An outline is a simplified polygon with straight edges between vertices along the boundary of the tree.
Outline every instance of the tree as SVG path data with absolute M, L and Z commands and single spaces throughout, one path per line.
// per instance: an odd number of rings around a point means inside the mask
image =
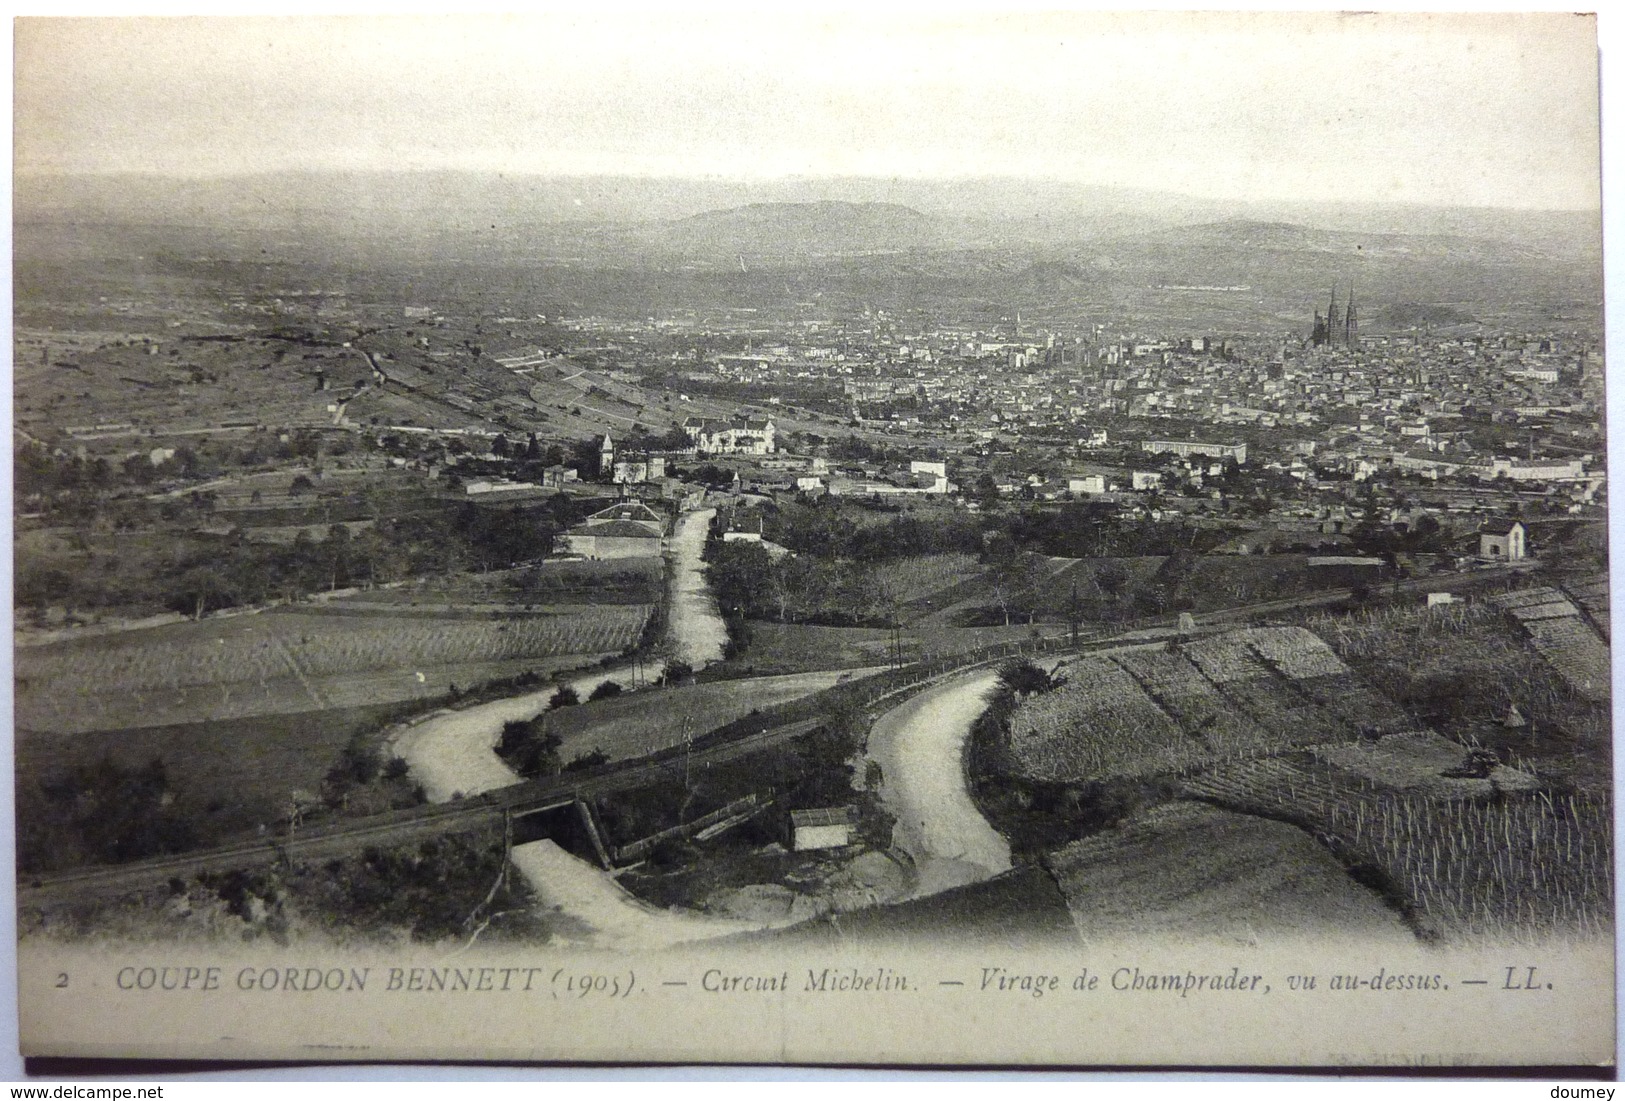
M 523 776 L 552 775 L 562 771 L 562 763 L 558 752 L 562 744 L 560 738 L 548 730 L 544 714 L 530 720 L 513 720 L 504 724 L 496 748 L 497 754 L 517 772 Z
M 1005 664 L 1000 670 L 998 682 L 1000 688 L 1017 696 L 1021 697 L 1048 692 L 1055 687 L 1056 683 L 1049 673 L 1028 659 L 1018 659 Z
M 1110 601 L 1115 602 L 1121 595 L 1130 579 L 1128 572 L 1120 562 L 1114 559 L 1107 559 L 1102 561 L 1093 574 L 1092 580 L 1100 595 Z
M 623 687 L 618 682 L 611 680 L 606 680 L 595 687 L 589 695 L 589 701 L 594 701 L 612 698 L 622 693 Z
M 41 612 L 51 605 L 65 602 L 75 589 L 74 576 L 65 570 L 37 563 L 18 564 L 16 569 L 14 600 L 17 605 L 36 609 Z
M 181 852 L 196 845 L 195 831 L 175 805 L 164 762 L 155 756 L 144 766 L 126 766 L 105 755 L 94 764 L 82 765 L 41 785 L 43 799 L 53 804 L 79 838 L 77 848 L 98 862 L 117 863 L 167 853 Z M 38 863 L 39 854 L 22 854 L 25 863 Z
M 999 491 L 996 483 L 991 473 L 983 472 L 978 478 L 975 484 L 974 498 L 984 510 L 996 507 L 999 500 Z
M 571 687 L 567 685 L 561 685 L 549 699 L 549 709 L 555 709 L 577 705 L 580 701 L 579 694 Z
M 183 574 L 176 588 L 172 604 L 178 610 L 192 615 L 195 620 L 200 620 L 209 609 L 223 606 L 233 601 L 233 593 L 224 576 L 212 567 L 197 565 Z
M 351 577 L 352 536 L 350 530 L 342 524 L 335 524 L 330 527 L 325 541 L 322 546 L 323 557 L 328 574 L 329 590 L 336 590 L 339 586 L 341 579 L 348 583 Z
M 601 438 L 594 437 L 575 441 L 572 447 L 572 453 L 568 463 L 580 472 L 581 477 L 589 479 L 601 476 L 604 472 L 600 470 Z
M 821 724 L 797 742 L 803 766 L 797 796 L 811 803 L 835 803 L 850 798 L 854 758 L 864 749 L 869 729 L 868 715 L 854 702 L 848 701 L 833 705 Z
M 734 614 L 749 617 L 762 615 L 771 602 L 772 590 L 769 581 L 773 564 L 770 554 L 758 542 L 715 542 L 711 546 L 712 557 L 707 569 L 707 576 L 724 615 Z
M 1078 642 L 1080 624 L 1083 616 L 1083 607 L 1078 590 L 1075 578 L 1071 585 L 1069 596 L 1065 606 L 1065 611 L 1069 632 L 1069 638 L 1072 645 L 1076 646 Z

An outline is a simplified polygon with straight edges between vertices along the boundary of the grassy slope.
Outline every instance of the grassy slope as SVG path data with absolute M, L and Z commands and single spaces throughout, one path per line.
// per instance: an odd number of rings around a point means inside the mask
M 18 786 L 35 783 L 108 757 L 124 767 L 139 767 L 156 757 L 162 760 L 177 803 L 207 838 L 255 829 L 260 823 L 274 823 L 281 818 L 293 789 L 315 793 L 346 743 L 358 732 L 379 730 L 404 712 L 403 704 L 386 704 L 297 714 L 106 731 L 66 737 L 19 731 L 15 742 Z
M 805 696 L 834 684 L 843 674 L 834 671 L 749 680 L 712 682 L 630 694 L 548 712 L 549 729 L 564 741 L 559 755 L 565 762 L 600 748 L 613 760 L 630 759 L 683 742 L 685 726 L 694 738 L 757 709 Z
M 1364 940 L 1407 941 L 1411 934 L 1377 894 L 1353 881 L 1331 855 L 1304 832 L 1286 824 L 1189 803 L 1176 803 L 1131 818 L 1118 829 L 1073 844 L 1047 857 L 1083 937 L 1158 936 L 1247 940 L 1256 934 L 1275 938 L 1332 930 Z

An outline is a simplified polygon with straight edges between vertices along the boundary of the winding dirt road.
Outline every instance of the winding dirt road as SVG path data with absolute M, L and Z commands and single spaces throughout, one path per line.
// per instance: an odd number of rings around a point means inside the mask
M 883 781 L 880 793 L 883 804 L 898 818 L 892 840 L 913 859 L 916 881 L 907 897 L 918 898 L 990 878 L 1012 867 L 1009 845 L 982 817 L 967 789 L 963 758 L 972 723 L 986 706 L 986 697 L 999 675 L 996 670 L 982 669 L 931 688 L 879 718 L 869 735 L 869 756 L 881 766 Z
M 545 840 L 514 847 L 511 860 L 532 888 L 539 906 L 560 921 L 562 938 L 595 947 L 658 947 L 761 929 L 789 922 L 752 922 L 684 912 L 656 910 L 633 897 L 602 871 Z M 438 802 L 504 787 L 521 780 L 493 751 L 505 722 L 532 718 L 547 707 L 554 686 L 542 690 L 465 709 L 434 713 L 398 731 L 393 742 L 395 752 L 406 760 L 431 801 Z M 704 578 L 701 556 L 714 509 L 683 515 L 670 542 L 674 562 L 666 650 L 696 670 L 721 659 L 727 630 Z M 565 682 L 583 699 L 608 679 L 624 684 L 653 683 L 664 673 L 665 661 L 655 660 L 584 673 Z M 812 679 L 809 692 L 823 686 L 820 678 Z
M 505 722 L 531 719 L 546 708 L 557 687 L 551 685 L 545 689 L 460 710 L 435 712 L 402 728 L 393 738 L 394 752 L 404 759 L 432 802 L 446 801 L 457 794 L 472 795 L 513 784 L 521 779 L 492 752 Z M 667 649 L 696 670 L 721 659 L 727 631 L 705 582 L 701 557 L 713 509 L 685 514 L 670 542 L 674 561 Z M 564 681 L 584 700 L 602 683 L 612 680 L 627 686 L 657 681 L 664 672 L 665 660 L 653 659 L 582 673 Z
M 601 949 L 650 949 L 783 926 L 802 918 L 787 915 L 778 919 L 753 921 L 678 910 L 659 910 L 637 899 L 597 867 L 570 854 L 551 841 L 543 840 L 514 847 L 511 858 L 532 888 L 538 908 L 552 915 L 560 927 L 555 937 L 566 943 Z

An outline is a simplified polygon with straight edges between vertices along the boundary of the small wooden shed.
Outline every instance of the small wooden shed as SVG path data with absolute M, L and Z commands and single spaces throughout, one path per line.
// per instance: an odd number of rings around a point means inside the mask
M 845 846 L 852 843 L 852 835 L 856 820 L 856 807 L 848 806 L 813 808 L 791 811 L 790 818 L 791 848 L 794 852 Z

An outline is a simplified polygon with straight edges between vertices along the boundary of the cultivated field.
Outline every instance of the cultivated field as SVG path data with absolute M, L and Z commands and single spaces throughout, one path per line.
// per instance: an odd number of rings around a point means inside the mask
M 1049 854 L 1043 861 L 1058 881 L 1080 936 L 1086 940 L 1154 937 L 1255 943 L 1260 936 L 1276 941 L 1331 931 L 1364 942 L 1401 943 L 1411 940 L 1409 931 L 1378 894 L 1352 880 L 1333 856 L 1305 832 L 1284 823 L 1187 802 L 1173 802 L 1136 815 L 1115 829 L 1083 839 Z
M 1513 591 L 1491 599 L 1491 603 L 1500 608 L 1523 630 L 1534 647 L 1574 690 L 1598 702 L 1606 702 L 1610 695 L 1610 655 L 1606 640 L 1587 622 L 1574 602 L 1565 594 L 1554 588 L 1539 587 L 1534 589 Z
M 1476 603 L 1438 608 L 1387 609 L 1337 617 L 1315 616 L 1309 624 L 1372 687 L 1460 744 L 1482 744 L 1538 763 L 1541 774 L 1587 792 L 1611 788 L 1610 724 L 1608 710 L 1564 680 L 1507 619 L 1489 605 Z M 1526 724 L 1508 727 L 1505 722 L 1514 706 Z
M 653 557 L 622 560 L 556 560 L 517 569 L 423 579 L 371 589 L 332 601 L 332 605 L 358 608 L 426 606 L 430 607 L 479 606 L 521 607 L 567 604 L 653 604 L 660 600 L 665 576 L 661 560 Z
M 953 587 L 980 576 L 985 571 L 973 554 L 936 554 L 903 558 L 878 564 L 870 568 L 878 588 L 886 597 L 904 604 L 918 605 L 927 600 L 932 600 Z
M 778 623 L 754 620 L 749 622 L 750 641 L 744 652 L 732 661 L 732 666 L 759 676 L 889 664 L 895 652 L 894 633 L 887 628 L 856 628 Z M 995 644 L 1030 639 L 1033 629 L 1026 625 L 1008 627 L 928 628 L 914 623 L 903 629 L 901 638 L 903 659 L 910 662 L 951 656 Z M 1055 635 L 1056 627 L 1045 628 L 1046 634 Z
M 1186 792 L 1232 809 L 1295 822 L 1323 837 L 1345 862 L 1375 868 L 1392 902 L 1406 912 L 1424 936 L 1454 939 L 1477 936 L 1520 939 L 1547 933 L 1588 936 L 1612 929 L 1612 808 L 1607 796 L 1559 795 L 1527 790 L 1533 785 L 1504 783 L 1492 798 L 1441 797 L 1435 792 L 1396 791 L 1359 775 L 1306 758 L 1273 757 L 1223 767 L 1186 781 Z
M 1187 645 L 1176 652 L 1142 649 L 1077 660 L 1061 668 L 1062 687 L 1030 698 L 1017 709 L 1010 723 L 1010 749 L 1020 776 L 1044 782 L 1082 782 L 1179 772 L 1206 761 L 1271 753 L 1314 743 L 1350 740 L 1379 728 L 1401 726 L 1403 717 L 1377 701 L 1370 712 L 1324 706 L 1315 697 L 1338 685 L 1359 688 L 1347 667 L 1317 637 L 1300 628 L 1275 628 L 1233 632 Z
M 686 736 L 695 738 L 757 710 L 810 695 L 849 677 L 864 676 L 868 669 L 849 672 L 821 672 L 687 685 L 631 694 L 548 711 L 548 730 L 561 738 L 560 760 L 566 762 L 600 749 L 613 761 L 635 758 L 682 743 Z
M 747 650 L 734 662 L 761 675 L 792 673 L 818 669 L 849 668 L 887 662 L 893 650 L 892 631 L 880 628 L 847 628 L 751 621 L 749 625 L 750 638 Z M 905 657 L 911 660 L 918 656 L 918 645 L 911 639 L 905 639 Z
M 64 733 L 305 710 L 426 697 L 456 683 L 467 689 L 482 680 L 533 669 L 548 672 L 623 651 L 635 643 L 653 611 L 648 605 L 604 605 L 508 619 L 323 615 L 281 610 L 81 639 L 17 651 L 17 721 L 20 728 Z
M 1564 591 L 1588 614 L 1606 642 L 1610 637 L 1610 601 L 1608 580 L 1604 579 L 1564 585 Z

